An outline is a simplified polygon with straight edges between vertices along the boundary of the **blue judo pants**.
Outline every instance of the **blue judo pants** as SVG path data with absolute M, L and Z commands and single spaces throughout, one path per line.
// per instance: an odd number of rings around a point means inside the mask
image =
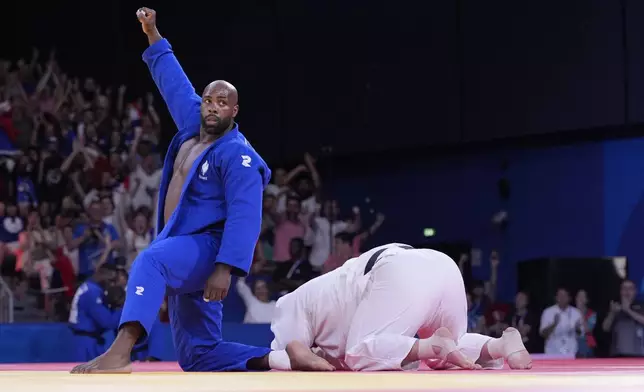
M 222 341 L 222 302 L 204 302 L 203 291 L 207 280 L 213 271 L 221 238 L 211 233 L 158 238 L 145 250 L 141 252 L 133 263 L 127 288 L 126 299 L 121 318 L 120 325 L 130 322 L 139 322 L 149 336 L 167 290 L 169 311 L 174 344 L 179 364 L 184 371 L 204 372 L 209 371 L 248 371 L 247 363 L 250 359 L 263 357 L 269 353 L 270 349 Z

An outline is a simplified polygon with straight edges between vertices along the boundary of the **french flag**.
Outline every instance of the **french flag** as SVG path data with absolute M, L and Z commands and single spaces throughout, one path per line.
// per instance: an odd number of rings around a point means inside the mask
M 142 113 L 141 108 L 139 108 L 137 104 L 133 103 L 132 102 L 129 106 L 128 110 L 128 114 L 131 125 L 133 129 L 136 129 L 137 127 L 141 127 L 141 121 Z
M 1 112 L 0 110 L 0 155 L 19 155 L 20 153 L 19 149 L 16 147 L 15 142 L 17 135 L 18 131 L 14 128 L 11 115 L 11 111 Z

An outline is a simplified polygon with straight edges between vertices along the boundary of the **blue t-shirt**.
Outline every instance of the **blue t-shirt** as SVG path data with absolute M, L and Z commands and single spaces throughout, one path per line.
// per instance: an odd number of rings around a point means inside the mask
M 79 274 L 87 275 L 93 273 L 95 269 L 95 264 L 100 260 L 105 248 L 104 240 L 93 235 L 92 235 L 78 246 L 78 252 Z M 102 236 L 110 235 L 112 241 L 120 239 L 114 225 L 102 223 L 100 229 Z M 89 226 L 88 224 L 82 223 L 75 226 L 73 234 L 74 238 L 78 238 L 82 237 L 85 231 Z M 111 253 L 107 261 L 108 264 L 113 262 L 113 256 Z
M 61 155 L 65 157 L 69 156 L 73 151 L 73 145 L 74 141 L 77 137 L 75 130 L 70 126 L 66 133 L 64 133 L 61 145 Z
M 17 242 L 19 240 L 19 236 L 20 232 L 24 230 L 25 226 L 23 219 L 19 217 L 0 216 L 0 242 L 7 243 Z
M 31 179 L 27 177 L 18 177 L 17 182 L 17 203 L 24 203 L 37 204 L 38 202 L 37 195 L 36 197 L 35 187 Z

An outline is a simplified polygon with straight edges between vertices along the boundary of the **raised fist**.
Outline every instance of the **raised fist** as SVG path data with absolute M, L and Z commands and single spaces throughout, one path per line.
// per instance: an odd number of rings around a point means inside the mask
M 141 24 L 143 30 L 146 35 L 154 34 L 156 31 L 156 11 L 152 9 L 145 7 L 139 8 L 136 13 L 137 17 Z

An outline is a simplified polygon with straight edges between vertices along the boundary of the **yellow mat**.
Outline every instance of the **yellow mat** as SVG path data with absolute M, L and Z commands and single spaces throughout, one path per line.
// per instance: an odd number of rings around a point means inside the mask
M 474 372 L 365 373 L 186 373 L 137 373 L 130 375 L 73 375 L 63 372 L 0 372 L 0 391 L 15 392 L 184 392 L 299 391 L 417 391 L 456 390 L 462 391 L 541 390 L 549 392 L 579 390 L 626 391 L 644 391 L 644 374 L 626 373 L 593 374 L 589 373 L 499 373 L 490 371 Z

